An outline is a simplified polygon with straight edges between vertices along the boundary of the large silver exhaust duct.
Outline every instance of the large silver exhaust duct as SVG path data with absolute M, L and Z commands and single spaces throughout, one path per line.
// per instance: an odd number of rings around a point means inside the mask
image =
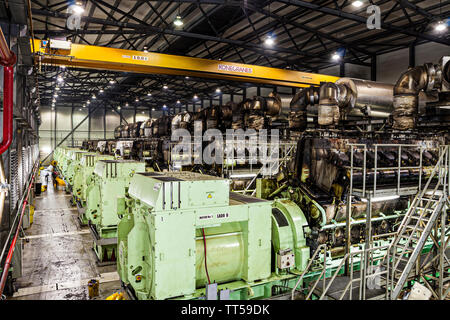
M 393 110 L 393 85 L 389 84 L 359 79 L 347 78 L 342 78 L 336 81 L 336 83 L 340 88 L 344 85 L 346 90 L 345 97 L 343 97 L 345 105 L 344 110 L 345 114 L 351 116 L 367 116 L 373 118 L 388 118 Z
M 320 95 L 318 111 L 318 121 L 319 125 L 329 125 L 338 124 L 340 116 L 339 109 L 339 87 L 335 83 L 327 82 L 320 87 Z
M 388 118 L 393 109 L 393 86 L 389 84 L 375 82 L 366 80 L 349 78 L 342 78 L 333 83 L 326 83 L 321 86 L 319 95 L 318 122 L 321 125 L 335 125 L 339 123 L 339 119 L 349 116 L 377 118 Z
M 393 127 L 394 129 L 403 130 L 413 129 L 415 127 L 418 111 L 419 94 L 422 90 L 426 93 L 436 89 L 441 92 L 446 90 L 445 88 L 446 79 L 450 78 L 450 66 L 444 65 L 446 56 L 441 59 L 439 64 L 426 63 L 426 64 L 409 69 L 401 75 L 394 87 L 394 98 Z
M 310 105 L 314 105 L 318 103 L 319 99 L 319 87 L 314 87 L 310 87 L 302 88 L 295 94 L 290 103 L 289 123 L 289 127 L 294 130 L 304 131 L 307 126 L 307 107 Z
M 405 130 L 414 128 L 418 109 L 418 99 L 419 91 L 427 88 L 428 80 L 427 65 L 413 67 L 402 74 L 394 87 L 394 101 L 393 124 L 393 129 Z

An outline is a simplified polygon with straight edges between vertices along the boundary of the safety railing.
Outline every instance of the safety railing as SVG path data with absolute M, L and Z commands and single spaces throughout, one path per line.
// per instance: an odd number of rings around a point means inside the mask
M 427 182 L 422 190 L 417 193 L 408 210 L 389 248 L 392 258 L 388 257 L 385 258 L 387 265 L 391 265 L 389 277 L 389 283 L 386 284 L 386 294 L 389 294 L 391 299 L 396 299 L 400 293 L 407 279 L 421 252 L 426 240 L 429 236 L 433 227 L 441 214 L 446 210 L 445 203 L 448 203 L 450 178 L 449 170 L 450 154 L 450 146 L 442 146 L 439 151 L 440 155 L 437 163 L 430 175 Z M 430 189 L 430 185 L 433 180 L 436 180 L 436 185 Z M 446 223 L 441 221 L 440 229 L 444 227 Z M 445 255 L 445 249 L 444 252 L 439 254 Z M 424 207 L 422 203 L 426 203 Z
M 413 144 L 375 144 L 369 145 L 360 143 L 358 144 L 347 144 L 350 148 L 350 164 L 347 168 L 350 172 L 350 185 L 354 186 L 354 176 L 355 172 L 362 172 L 362 188 L 353 188 L 352 192 L 362 197 L 366 197 L 369 189 L 373 197 L 387 195 L 401 195 L 406 193 L 413 194 L 417 192 L 417 188 L 420 191 L 422 183 L 424 169 L 423 164 L 423 153 L 427 148 L 421 145 Z M 378 177 L 378 173 L 388 171 L 395 172 L 396 176 L 396 182 L 394 187 L 387 190 L 381 190 L 377 182 Z M 405 184 L 404 179 L 402 182 L 402 173 L 406 170 L 416 170 L 418 173 L 418 183 L 416 187 L 411 188 Z M 418 151 L 419 156 L 418 165 L 402 165 L 403 161 L 403 156 L 406 155 L 406 150 Z M 380 153 L 386 152 L 397 155 L 392 166 L 379 166 Z M 362 152 L 363 156 L 362 162 L 362 166 L 355 166 L 355 156 L 358 152 Z M 367 167 L 369 152 L 373 153 L 373 166 Z M 373 181 L 369 186 L 367 182 L 370 178 L 369 174 L 373 174 Z
M 313 255 L 309 260 L 307 265 L 304 270 L 301 274 L 294 287 L 291 292 L 291 299 L 294 300 L 295 294 L 299 285 L 301 284 L 304 279 L 305 275 L 311 272 L 311 269 L 313 265 L 313 263 L 317 261 L 316 259 L 318 258 L 320 253 L 323 252 L 323 258 L 324 256 L 323 263 L 322 272 L 320 273 L 318 281 L 319 279 L 323 277 L 326 272 L 327 256 L 327 245 L 325 244 L 320 244 L 316 249 Z M 310 291 L 306 297 L 305 300 L 309 300 L 314 290 L 310 290 Z M 317 280 L 316 282 L 315 286 L 316 284 L 317 286 Z M 325 289 L 325 287 L 322 288 Z
M 321 290 L 316 295 L 320 301 L 326 298 L 336 279 L 340 276 L 345 265 L 349 265 L 350 271 L 347 279 L 347 283 L 336 300 L 342 300 L 348 295 L 347 300 L 353 300 L 353 293 L 355 286 L 358 286 L 358 300 L 365 300 L 367 295 L 367 286 L 370 289 L 382 289 L 383 284 L 382 279 L 387 277 L 389 270 L 380 266 L 385 256 L 379 252 L 387 251 L 390 245 L 376 246 L 370 248 L 366 247 L 361 250 L 356 250 L 346 254 L 340 260 L 338 265 L 327 267 L 326 260 L 326 254 L 324 254 L 324 261 L 322 270 L 316 279 L 309 283 L 308 293 L 305 297 L 305 300 L 309 300 L 315 292 L 321 281 Z M 317 256 L 327 245 L 320 245 L 317 249 L 304 271 L 300 276 L 291 292 L 291 298 L 294 299 L 294 295 L 298 287 L 306 275 L 311 272 L 312 263 Z M 359 276 L 355 276 L 355 265 L 359 261 Z M 331 273 L 327 276 L 329 270 L 334 269 Z

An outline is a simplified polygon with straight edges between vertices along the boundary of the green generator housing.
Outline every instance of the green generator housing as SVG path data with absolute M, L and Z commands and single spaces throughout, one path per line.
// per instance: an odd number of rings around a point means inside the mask
M 58 165 L 60 172 L 63 178 L 66 178 L 67 170 L 72 160 L 73 153 L 77 151 L 82 151 L 78 148 L 74 148 L 66 147 L 61 149 L 61 154 L 57 157 L 59 158 Z
M 205 295 L 205 286 L 216 283 L 220 290 L 229 290 L 231 299 L 242 299 L 261 298 L 271 295 L 271 287 L 285 277 L 292 278 L 290 270 L 303 270 L 306 266 L 309 253 L 303 232 L 307 224 L 305 217 L 299 208 L 288 200 L 273 202 L 229 192 L 229 180 L 190 172 L 161 173 L 148 173 L 136 174 L 131 181 L 127 196 L 118 200 L 118 212 L 121 217 L 118 227 L 118 255 L 117 268 L 122 282 L 133 291 L 137 299 L 191 299 L 200 298 Z M 273 213 L 274 209 L 283 218 L 274 218 Z M 285 264 L 277 264 L 278 259 Z
M 127 194 L 130 181 L 136 172 L 145 172 L 145 162 L 140 162 L 132 160 L 99 160 L 96 164 L 94 171 L 86 190 L 86 205 L 85 216 L 87 220 L 94 238 L 94 249 L 100 262 L 115 260 L 116 253 L 117 233 L 117 226 L 119 219 L 117 212 L 117 198 L 122 198 Z
M 82 156 L 78 166 L 75 171 L 73 181 L 73 192 L 74 200 L 77 201 L 83 208 L 86 204 L 86 192 L 87 188 L 90 184 L 93 176 L 95 167 L 97 162 L 101 160 L 114 160 L 114 156 L 110 155 L 103 155 L 96 153 L 86 153 L 82 155 Z
M 71 156 L 72 160 L 68 164 L 67 168 L 65 172 L 65 176 L 66 182 L 69 186 L 71 190 L 72 190 L 74 179 L 75 174 L 80 170 L 80 163 L 82 158 L 84 154 L 89 154 L 93 155 L 97 153 L 92 152 L 88 152 L 85 150 L 79 150 L 71 152 Z

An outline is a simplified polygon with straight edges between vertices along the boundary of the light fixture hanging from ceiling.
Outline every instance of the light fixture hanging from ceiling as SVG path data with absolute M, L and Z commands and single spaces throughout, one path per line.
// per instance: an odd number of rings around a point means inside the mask
M 273 32 L 269 32 L 266 38 L 265 39 L 264 43 L 265 45 L 270 47 L 274 45 L 275 41 L 275 36 L 274 38 Z M 270 25 L 270 16 L 271 14 L 270 3 L 269 1 L 268 10 L 269 14 L 268 15 L 268 25 Z
M 180 27 L 184 24 L 181 18 L 181 3 L 179 3 L 178 10 L 178 14 L 175 19 L 174 22 L 173 22 L 176 27 Z
M 447 27 L 448 19 L 444 19 L 446 20 L 442 20 L 438 21 L 434 28 L 436 29 L 434 30 L 440 33 L 443 32 L 447 30 Z M 439 16 L 442 17 L 442 0 L 440 0 L 440 11 Z

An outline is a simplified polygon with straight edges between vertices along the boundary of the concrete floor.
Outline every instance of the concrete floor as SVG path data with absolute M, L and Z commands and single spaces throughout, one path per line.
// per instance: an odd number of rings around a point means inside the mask
M 21 278 L 17 279 L 15 286 L 18 290 L 11 299 L 24 300 L 82 300 L 89 299 L 87 284 L 90 279 L 100 279 L 99 296 L 93 299 L 103 299 L 115 292 L 122 291 L 115 264 L 101 267 L 96 264 L 96 258 L 92 248 L 92 237 L 87 227 L 80 227 L 77 218 L 78 214 L 76 207 L 72 207 L 69 201 L 71 196 L 64 191 L 53 190 L 53 186 L 49 183 L 48 190 L 36 198 L 34 220 L 32 226 L 25 231 L 26 237 L 23 241 L 24 245 L 23 258 L 23 273 Z

